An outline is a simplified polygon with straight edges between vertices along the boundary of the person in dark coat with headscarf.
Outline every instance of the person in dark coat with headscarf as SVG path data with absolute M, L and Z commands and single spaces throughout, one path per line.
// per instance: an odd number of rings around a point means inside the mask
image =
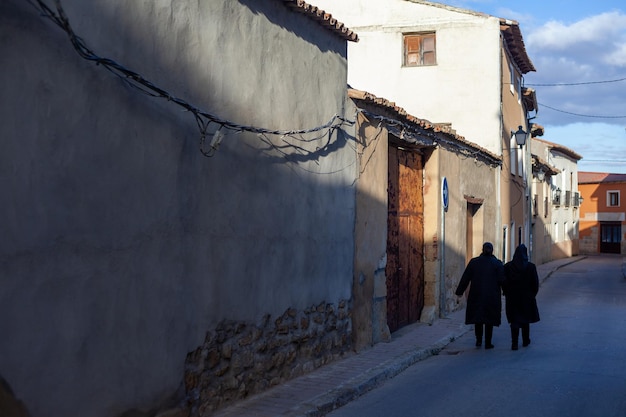
M 536 266 L 528 260 L 528 255 L 526 246 L 522 243 L 516 250 L 514 254 L 513 260 L 505 264 L 505 281 L 503 287 L 506 303 L 506 315 L 511 328 L 512 350 L 518 350 L 519 329 L 522 329 L 522 341 L 524 347 L 530 345 L 530 323 L 534 323 L 540 320 L 536 299 L 539 287 L 539 281 Z
M 501 324 L 501 288 L 504 278 L 504 271 L 502 262 L 493 255 L 493 245 L 485 241 L 481 255 L 471 259 L 466 268 L 456 289 L 455 294 L 460 297 L 470 285 L 467 301 L 465 324 L 475 324 L 476 347 L 481 347 L 484 328 L 485 342 L 485 349 L 493 349 L 492 341 L 493 327 Z

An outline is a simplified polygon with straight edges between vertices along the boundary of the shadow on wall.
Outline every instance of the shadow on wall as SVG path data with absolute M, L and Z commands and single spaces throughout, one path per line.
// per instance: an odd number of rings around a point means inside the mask
M 304 40 L 319 47 L 322 52 L 336 52 L 336 48 L 332 42 L 321 41 L 319 36 L 313 36 L 314 31 L 307 28 L 308 25 L 318 25 L 318 23 L 312 21 L 303 23 L 300 19 L 289 18 L 294 15 L 286 8 L 284 13 L 276 14 L 276 8 L 272 6 L 271 2 L 255 0 L 236 0 L 249 8 L 253 13 L 262 15 L 267 19 L 272 22 L 283 27 Z M 341 54 L 345 59 L 347 56 L 347 42 L 346 49 Z M 328 41 L 333 36 L 328 32 Z
M 252 134 L 227 135 L 214 158 L 206 158 L 198 151 L 199 137 L 195 119 L 172 104 L 145 96 L 104 70 L 78 57 L 64 33 L 24 1 L 10 0 L 0 3 L 0 44 L 8 64 L 2 72 L 5 123 L 0 124 L 3 151 L 0 156 L 0 191 L 8 203 L 1 206 L 3 238 L 0 242 L 0 316 L 10 320 L 0 320 L 0 371 L 34 416 L 58 417 L 71 415 L 110 416 L 131 408 L 149 409 L 183 391 L 186 355 L 204 345 L 208 334 L 216 334 L 225 319 L 253 327 L 270 317 L 271 333 L 259 333 L 269 343 L 283 343 L 286 351 L 298 343 L 306 325 L 296 317 L 315 307 L 310 318 L 321 328 L 334 327 L 338 339 L 311 341 L 309 362 L 316 366 L 329 354 L 349 348 L 349 330 L 341 302 L 351 299 L 354 209 L 354 153 L 347 137 L 335 131 L 314 140 L 285 143 L 289 138 L 260 139 Z M 330 73 L 322 85 L 304 84 L 297 98 L 292 90 L 276 93 L 292 112 L 246 99 L 233 83 L 219 83 L 224 70 L 197 76 L 191 64 L 159 42 L 184 35 L 175 32 L 152 37 L 150 15 L 133 21 L 138 3 L 66 1 L 68 15 L 88 44 L 103 55 L 108 54 L 171 91 L 236 120 L 268 119 L 287 126 L 295 120 L 307 127 L 326 123 L 325 113 L 344 104 L 345 80 L 332 82 Z M 238 360 L 245 371 L 250 365 L 229 339 L 222 339 L 214 376 Z M 266 2 L 261 7 L 270 16 L 269 4 L 286 10 L 281 2 Z M 302 51 L 319 52 L 317 45 L 296 44 Z M 315 97 L 315 109 L 310 109 L 299 97 Z M 288 328 L 277 323 L 287 311 L 290 319 Z M 307 78 L 281 69 L 281 77 Z M 268 85 L 253 94 L 272 95 Z M 291 14 L 292 20 L 308 22 L 301 14 Z M 183 394 L 176 401 L 199 400 Z M 220 92 L 219 102 L 213 102 L 213 92 Z M 174 13 L 174 8 L 150 12 Z M 288 369 L 288 354 L 280 365 Z M 241 396 L 252 393 L 238 386 Z M 328 49 L 333 43 L 323 35 Z M 314 314 L 323 304 L 323 315 Z

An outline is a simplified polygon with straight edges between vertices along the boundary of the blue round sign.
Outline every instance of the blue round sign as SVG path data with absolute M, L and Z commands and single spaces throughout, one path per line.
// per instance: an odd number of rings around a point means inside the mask
M 448 209 L 449 197 L 449 192 L 447 178 L 443 176 L 442 185 L 442 200 L 443 208 L 447 210 Z

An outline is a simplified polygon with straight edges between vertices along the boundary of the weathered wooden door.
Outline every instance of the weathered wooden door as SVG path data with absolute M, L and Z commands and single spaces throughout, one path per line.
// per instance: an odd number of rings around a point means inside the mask
M 388 229 L 386 279 L 387 287 L 387 324 L 392 332 L 408 324 L 418 321 L 424 304 L 423 219 L 423 209 L 422 160 L 420 154 L 400 149 L 389 145 L 388 182 Z

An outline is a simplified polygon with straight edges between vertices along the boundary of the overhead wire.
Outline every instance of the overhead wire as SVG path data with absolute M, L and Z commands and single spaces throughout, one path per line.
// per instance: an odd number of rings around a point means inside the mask
M 86 45 L 84 41 L 74 31 L 59 0 L 54 0 L 56 12 L 52 9 L 42 0 L 26 0 L 34 7 L 63 30 L 68 36 L 75 50 L 83 59 L 93 62 L 97 65 L 106 69 L 121 79 L 124 83 L 137 90 L 152 97 L 164 99 L 181 107 L 193 114 L 201 134 L 200 151 L 205 156 L 213 156 L 223 136 L 223 128 L 236 133 L 247 132 L 254 133 L 260 136 L 270 135 L 286 137 L 302 142 L 313 142 L 336 130 L 343 125 L 354 125 L 355 122 L 346 119 L 337 113 L 326 124 L 307 129 L 279 130 L 252 126 L 240 124 L 227 120 L 203 110 L 180 98 L 174 96 L 145 78 L 138 73 L 129 69 L 109 58 L 100 57 Z M 212 125 L 217 126 L 209 149 L 205 148 L 206 138 Z M 306 140 L 302 135 L 320 132 L 319 136 Z
M 524 83 L 525 86 L 540 87 L 549 87 L 572 86 L 578 86 L 593 85 L 613 83 L 621 82 L 626 81 L 626 77 L 616 79 L 595 81 L 579 82 L 557 83 Z M 577 113 L 564 110 L 553 107 L 542 103 L 537 103 L 541 106 L 554 111 L 579 117 L 591 118 L 606 119 L 617 119 L 626 118 L 626 115 L 611 116 L 605 115 L 593 115 Z
M 551 109 L 551 110 L 563 113 L 580 117 L 592 118 L 611 119 L 617 119 L 626 118 L 626 115 L 622 116 L 612 116 L 594 115 L 590 115 L 571 112 L 555 108 L 542 103 L 537 102 L 539 105 L 546 108 Z
M 570 86 L 589 85 L 598 84 L 613 83 L 617 82 L 626 81 L 626 77 L 618 79 L 610 80 L 595 81 L 583 82 L 559 83 L 527 83 L 524 85 L 533 86 L 540 86 L 544 87 L 559 86 Z

